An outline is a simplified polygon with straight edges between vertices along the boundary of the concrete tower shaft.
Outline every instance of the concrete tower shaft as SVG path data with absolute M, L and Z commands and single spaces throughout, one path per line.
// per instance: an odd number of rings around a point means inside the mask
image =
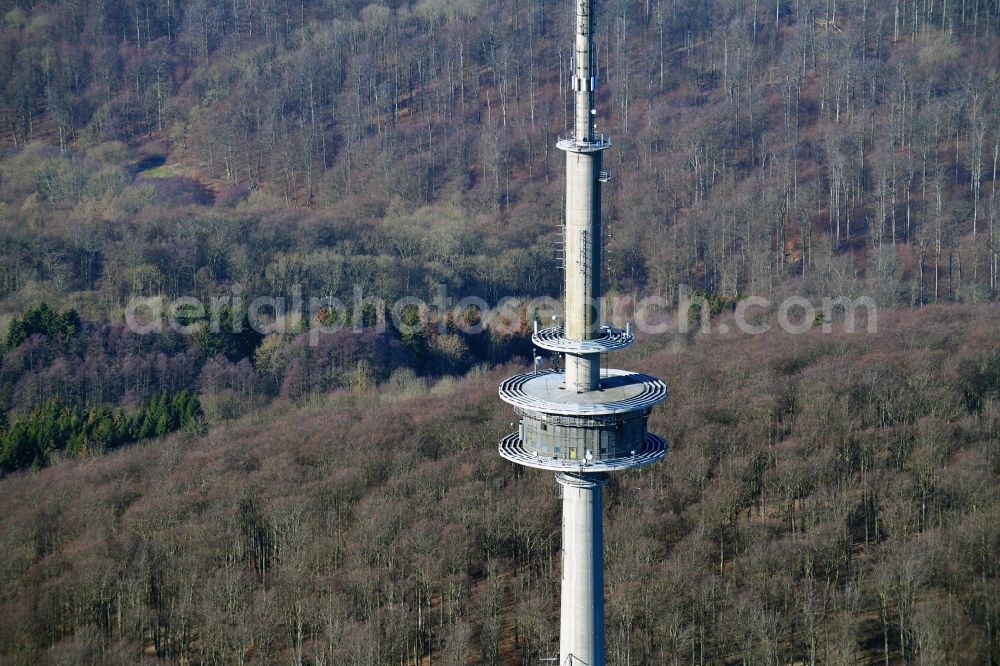
M 604 664 L 605 651 L 603 572 L 603 488 L 608 479 L 606 474 L 564 474 L 556 477 L 562 488 L 563 502 L 562 548 L 563 552 L 561 589 L 560 664 L 565 663 L 570 655 L 575 659 L 574 664 Z
M 600 321 L 602 250 L 601 211 L 601 193 L 602 155 L 606 144 L 596 136 L 594 129 L 594 95 L 598 84 L 594 64 L 593 21 L 594 0 L 575 0 L 576 20 L 573 86 L 575 93 L 575 129 L 572 139 L 560 142 L 560 147 L 566 151 L 567 165 L 565 231 L 565 337 L 579 341 L 592 340 L 598 333 Z M 582 352 L 565 354 L 567 389 L 583 392 L 600 388 L 600 354 Z
M 567 176 L 565 224 L 565 334 L 568 339 L 581 341 L 594 339 L 599 332 L 602 293 L 601 274 L 602 241 L 600 176 L 602 151 L 579 152 L 566 150 Z M 565 359 L 567 388 L 580 392 L 598 389 L 600 380 L 600 354 L 566 352 Z

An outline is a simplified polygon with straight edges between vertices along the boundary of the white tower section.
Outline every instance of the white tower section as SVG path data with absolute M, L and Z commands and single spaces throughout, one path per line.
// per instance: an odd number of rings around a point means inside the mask
M 560 663 L 566 663 L 570 654 L 581 663 L 604 664 L 603 523 L 603 486 L 607 479 L 590 475 L 560 475 L 557 479 L 562 486 L 563 502 L 563 564 L 560 639 Z
M 565 232 L 566 254 L 565 278 L 566 308 L 566 336 L 576 340 L 589 340 L 595 337 L 600 319 L 601 269 L 602 248 L 600 179 L 603 151 L 608 145 L 594 136 L 594 93 L 597 86 L 596 69 L 593 65 L 593 0 L 576 0 L 575 48 L 571 83 L 575 94 L 575 114 L 574 133 L 559 142 L 558 146 L 567 153 L 567 174 Z M 593 390 L 599 385 L 600 353 L 578 353 L 566 352 L 567 386 L 581 392 Z
M 556 144 L 567 154 L 565 233 L 565 325 L 537 330 L 532 340 L 536 346 L 565 356 L 565 371 L 539 371 L 517 375 L 502 382 L 499 396 L 514 407 L 520 417 L 519 430 L 502 439 L 499 454 L 515 463 L 556 472 L 563 496 L 560 666 L 605 666 L 603 563 L 603 488 L 610 472 L 638 467 L 657 461 L 667 453 L 665 441 L 645 429 L 651 408 L 667 399 L 667 385 L 645 374 L 613 369 L 601 369 L 601 355 L 630 345 L 634 340 L 631 331 L 602 325 L 601 298 L 602 235 L 601 222 L 601 185 L 608 180 L 602 169 L 602 155 L 611 142 L 594 131 L 594 97 L 598 82 L 594 64 L 593 27 L 594 0 L 573 0 L 576 8 L 574 65 L 571 83 L 575 96 L 574 131 Z

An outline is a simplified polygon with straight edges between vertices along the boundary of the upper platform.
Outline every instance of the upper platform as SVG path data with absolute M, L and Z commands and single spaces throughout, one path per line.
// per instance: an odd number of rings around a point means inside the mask
M 578 341 L 565 337 L 563 326 L 554 326 L 538 330 L 532 337 L 533 344 L 540 348 L 556 352 L 580 354 L 593 353 L 606 353 L 627 347 L 634 342 L 634 336 L 630 331 L 606 326 L 600 328 L 599 337 L 589 340 Z
M 669 394 L 666 383 L 648 375 L 617 369 L 602 370 L 599 389 L 581 393 L 565 388 L 565 373 L 549 370 L 515 375 L 502 382 L 499 389 L 500 398 L 514 406 L 534 411 L 560 415 L 577 416 L 621 414 L 648 409 L 666 400 Z
M 525 448 L 517 433 L 512 433 L 503 439 L 499 446 L 500 456 L 512 462 L 534 468 L 560 472 L 572 472 L 595 473 L 620 471 L 645 466 L 661 459 L 667 454 L 667 444 L 662 438 L 651 433 L 646 433 L 642 448 L 631 452 L 628 456 L 606 460 L 572 460 L 555 456 L 540 455 Z
M 561 150 L 573 152 L 584 153 L 598 152 L 610 148 L 611 144 L 610 138 L 602 134 L 596 134 L 589 141 L 585 140 L 578 140 L 573 133 L 560 136 L 557 142 L 557 147 Z

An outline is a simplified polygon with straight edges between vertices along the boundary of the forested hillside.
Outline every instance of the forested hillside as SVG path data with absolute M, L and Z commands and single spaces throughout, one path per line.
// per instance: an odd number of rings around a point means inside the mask
M 376 388 L 344 388 L 317 399 L 276 406 L 200 435 L 176 435 L 85 461 L 72 461 L 0 482 L 0 617 L 0 662 L 18 664 L 148 663 L 303 664 L 382 666 L 389 664 L 532 664 L 556 653 L 559 571 L 559 500 L 551 476 L 514 467 L 496 455 L 496 440 L 510 429 L 511 411 L 496 398 L 496 384 L 514 368 L 433 383 L 398 378 Z M 643 342 L 624 362 L 671 379 L 672 402 L 654 412 L 652 426 L 671 441 L 669 460 L 638 473 L 616 475 L 607 491 L 607 615 L 609 664 L 859 664 L 996 664 L 1000 615 L 1000 362 L 996 342 L 1000 313 L 992 306 L 949 305 L 882 317 L 882 336 L 825 334 L 820 326 L 803 335 L 695 335 Z
M 349 297 L 354 284 L 387 297 L 426 292 L 439 280 L 462 293 L 559 292 L 555 261 L 563 160 L 553 143 L 567 121 L 570 2 L 438 0 L 388 3 L 106 1 L 97 3 L 3 1 L 0 46 L 3 233 L 0 296 L 15 311 L 43 297 L 72 299 L 88 317 L 110 317 L 133 294 L 200 295 L 236 280 L 251 293 L 284 294 L 297 281 L 310 293 Z M 613 288 L 672 292 L 682 282 L 709 293 L 766 293 L 792 276 L 812 293 L 871 290 L 886 304 L 991 300 L 997 296 L 997 185 L 1000 4 L 996 0 L 701 2 L 601 2 L 599 127 L 615 140 L 605 206 L 611 240 L 607 271 Z

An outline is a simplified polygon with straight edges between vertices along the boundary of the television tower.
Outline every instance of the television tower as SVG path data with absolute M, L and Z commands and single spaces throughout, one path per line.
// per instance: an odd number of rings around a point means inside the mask
M 594 0 L 574 0 L 576 11 L 575 50 L 570 84 L 575 94 L 574 130 L 556 143 L 566 154 L 567 172 L 565 226 L 565 312 L 563 325 L 539 329 L 536 321 L 533 342 L 537 347 L 564 355 L 564 370 L 544 370 L 515 375 L 499 386 L 500 398 L 514 407 L 519 417 L 518 430 L 500 441 L 500 456 L 518 464 L 556 472 L 562 491 L 562 574 L 559 666 L 605 666 L 603 564 L 603 488 L 611 472 L 639 467 L 660 460 L 666 453 L 666 442 L 646 429 L 651 408 L 667 399 L 667 384 L 646 374 L 601 367 L 602 354 L 628 347 L 635 339 L 628 325 L 624 330 L 601 324 L 602 268 L 601 184 L 610 179 L 602 167 L 602 155 L 611 142 L 594 129 L 594 99 L 598 83 L 593 38 Z

